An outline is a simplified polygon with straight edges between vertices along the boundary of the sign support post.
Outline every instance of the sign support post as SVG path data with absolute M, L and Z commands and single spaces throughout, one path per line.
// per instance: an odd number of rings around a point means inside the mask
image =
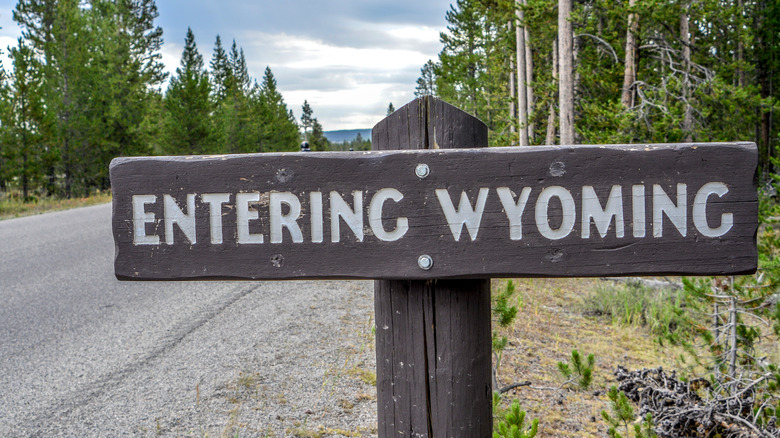
M 462 280 L 375 280 L 375 305 L 377 372 L 378 432 L 380 438 L 401 436 L 418 437 L 446 437 L 463 436 L 486 438 L 491 436 L 492 424 L 490 278 Z M 399 109 L 375 126 L 371 135 L 374 150 L 471 148 L 488 146 L 487 127 L 476 118 L 440 100 L 429 96 L 418 99 Z M 436 260 L 430 260 L 434 270 Z

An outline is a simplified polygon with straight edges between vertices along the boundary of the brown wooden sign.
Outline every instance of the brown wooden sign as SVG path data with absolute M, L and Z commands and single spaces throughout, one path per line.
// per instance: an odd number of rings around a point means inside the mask
M 268 154 L 221 156 L 120 158 L 111 163 L 116 276 L 122 280 L 352 278 L 393 279 L 467 278 L 538 276 L 546 277 L 663 274 L 715 275 L 747 273 L 756 270 L 757 191 L 756 182 L 757 151 L 753 143 L 721 143 L 715 144 L 591 146 Z

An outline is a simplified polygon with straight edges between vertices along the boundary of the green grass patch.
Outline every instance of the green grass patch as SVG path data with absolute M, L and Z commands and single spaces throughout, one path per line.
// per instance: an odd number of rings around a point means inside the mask
M 605 284 L 598 287 L 583 300 L 583 312 L 587 315 L 596 316 L 609 319 L 613 325 L 634 326 L 646 327 L 656 338 L 661 343 L 668 341 L 676 344 L 685 339 L 693 338 L 697 333 L 697 323 L 692 318 L 686 302 L 686 293 L 682 290 L 653 289 L 645 287 L 637 283 L 627 284 Z

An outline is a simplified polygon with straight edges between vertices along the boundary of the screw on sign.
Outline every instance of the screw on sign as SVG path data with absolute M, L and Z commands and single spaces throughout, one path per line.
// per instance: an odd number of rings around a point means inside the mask
M 433 97 L 413 101 L 378 124 L 372 132 L 374 152 L 329 152 L 186 157 L 119 158 L 112 162 L 113 228 L 116 246 L 115 275 L 121 280 L 375 278 L 375 302 L 379 436 L 490 436 L 492 425 L 490 278 L 676 274 L 703 275 L 747 273 L 756 270 L 757 201 L 755 175 L 758 154 L 753 143 L 570 146 L 522 148 L 487 148 L 487 128 L 479 120 Z

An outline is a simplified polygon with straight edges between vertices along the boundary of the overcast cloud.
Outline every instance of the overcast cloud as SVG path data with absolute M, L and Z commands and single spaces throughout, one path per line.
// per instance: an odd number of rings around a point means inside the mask
M 334 0 L 308 1 L 250 1 L 166 0 L 157 2 L 160 15 L 158 22 L 164 29 L 166 42 L 164 52 L 166 64 L 172 72 L 178 63 L 187 26 L 192 27 L 199 49 L 208 63 L 211 58 L 215 36 L 219 33 L 226 47 L 234 40 L 244 49 L 250 74 L 260 81 L 265 67 L 270 66 L 288 105 L 298 117 L 304 100 L 308 100 L 316 116 L 327 130 L 358 128 L 369 128 L 383 118 L 390 101 L 398 107 L 413 99 L 413 91 L 422 66 L 428 59 L 435 59 L 441 49 L 439 34 L 446 26 L 444 16 L 451 3 L 447 0 L 356 1 Z

